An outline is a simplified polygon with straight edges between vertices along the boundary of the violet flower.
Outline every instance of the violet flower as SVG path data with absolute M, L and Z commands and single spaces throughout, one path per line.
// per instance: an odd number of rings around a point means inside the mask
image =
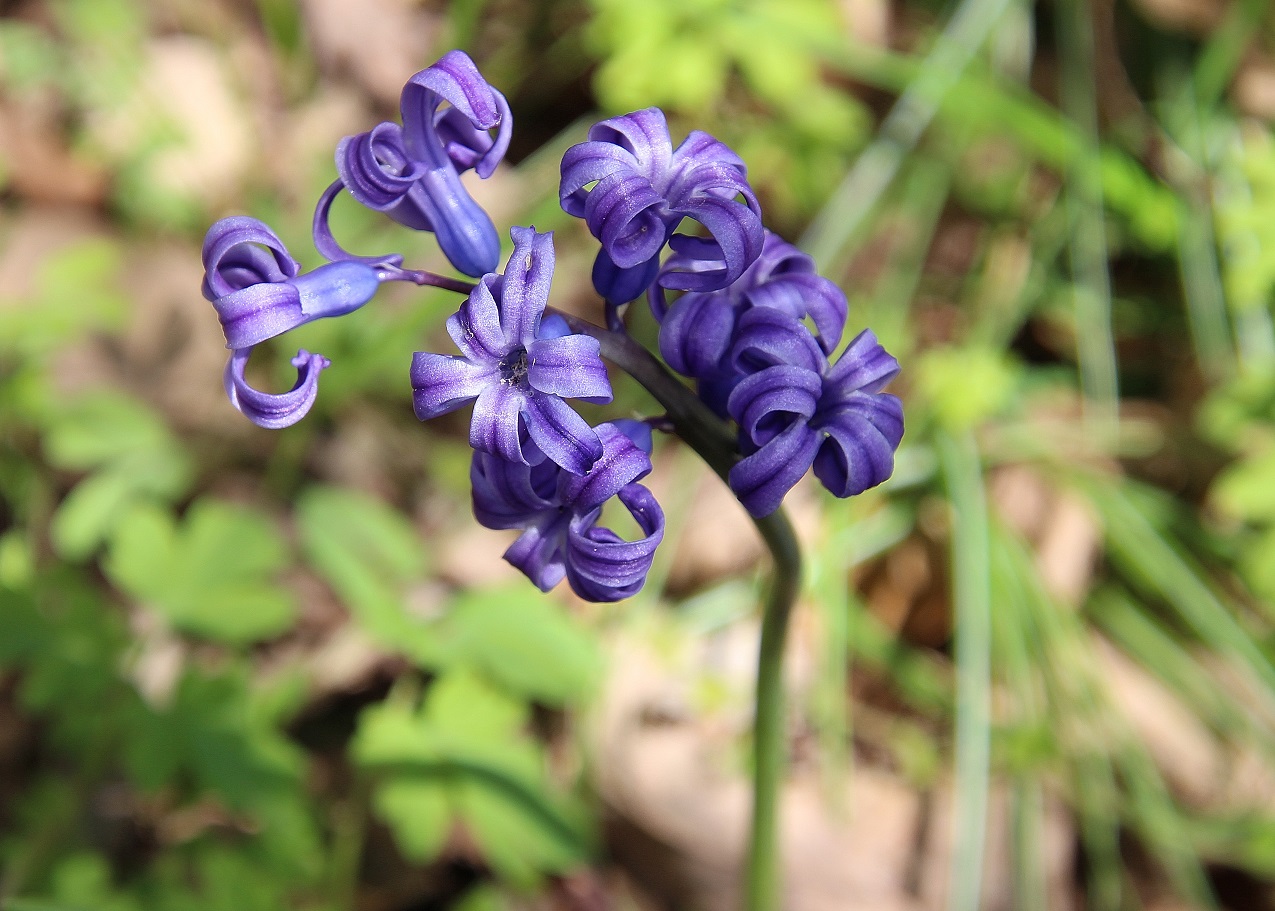
M 364 206 L 384 213 L 409 228 L 433 232 L 444 254 L 456 269 L 475 278 L 497 269 L 501 240 L 489 216 L 471 197 L 458 176 L 472 167 L 481 178 L 489 178 L 507 150 L 513 122 L 505 97 L 485 81 L 468 55 L 455 49 L 408 81 L 401 95 L 402 126 L 385 121 L 370 131 L 343 139 L 335 152 L 339 178 L 320 199 L 315 218 L 315 243 L 328 258 L 351 259 L 339 248 L 327 224 L 328 211 L 336 194 L 344 187 Z M 499 127 L 494 139 L 488 131 Z
M 694 130 L 674 151 L 663 113 L 656 107 L 599 122 L 590 129 L 587 140 L 566 151 L 561 164 L 560 201 L 566 213 L 585 219 L 592 234 L 602 243 L 593 270 L 594 286 L 608 304 L 614 325 L 614 308 L 639 296 L 654 280 L 675 290 L 706 291 L 722 288 L 736 280 L 761 252 L 763 236 L 759 205 L 746 177 L 746 165 L 732 150 L 706 133 Z M 712 237 L 711 243 L 696 248 L 701 255 L 694 263 L 661 273 L 658 255 L 685 217 L 700 223 Z
M 509 461 L 484 452 L 475 452 L 471 467 L 474 513 L 480 524 L 493 529 L 523 528 L 521 536 L 505 551 L 504 558 L 523 572 L 541 591 L 549 591 L 565 577 L 579 597 L 596 602 L 619 600 L 636 594 L 643 586 L 664 529 L 664 514 L 649 489 L 635 482 L 651 471 L 650 458 L 641 446 L 650 446 L 649 430 L 644 439 L 629 426 L 637 422 L 618 422 L 599 425 L 596 430 L 604 451 L 585 476 L 568 473 L 547 459 L 532 465 Z M 598 526 L 602 507 L 613 496 L 618 497 L 641 529 L 642 538 L 627 542 L 609 528 Z M 640 440 L 636 443 L 626 430 Z
M 475 402 L 469 438 L 473 448 L 517 463 L 530 461 L 523 448 L 529 439 L 537 451 L 572 474 L 583 475 L 604 452 L 597 434 L 562 398 L 604 403 L 611 401 L 611 387 L 596 339 L 571 333 L 560 316 L 542 320 L 555 262 L 551 233 L 537 234 L 533 228 L 515 228 L 510 232 L 515 246 L 504 274 L 486 274 L 456 313 L 447 320 L 448 333 L 463 354 L 456 356 L 417 352 L 410 368 L 416 414 L 423 421 Z
M 216 308 L 231 354 L 223 380 L 231 403 L 254 423 L 274 430 L 300 421 L 316 400 L 319 373 L 331 363 L 326 357 L 301 350 L 291 363 L 299 370 L 296 385 L 288 393 L 272 394 L 253 389 L 246 381 L 245 370 L 252 348 L 260 343 L 316 319 L 344 315 L 360 308 L 374 296 L 384 276 L 366 262 L 331 262 L 305 274 L 274 232 L 259 220 L 241 215 L 220 220 L 208 230 L 203 247 L 204 278 L 202 292 Z
M 901 400 L 880 390 L 898 373 L 899 363 L 880 346 L 874 334 L 866 329 L 851 342 L 834 366 L 830 364 L 806 328 L 781 310 L 756 307 L 742 315 L 731 357 L 748 373 L 729 394 L 728 411 L 740 426 L 740 444 L 745 457 L 731 469 L 727 482 L 751 515 L 764 517 L 778 508 L 788 490 L 812 467 L 818 479 L 837 497 L 853 496 L 888 479 L 893 470 L 893 458 L 904 431 Z
M 798 321 L 809 317 L 817 332 L 816 340 L 825 354 L 833 352 L 842 337 L 848 309 L 846 297 L 833 282 L 817 274 L 814 259 L 767 230 L 762 253 L 733 284 L 717 292 L 688 292 L 669 306 L 663 288 L 656 284 L 647 292 L 653 315 L 660 322 L 659 347 L 664 360 L 673 370 L 699 381 L 700 397 L 720 415 L 725 415 L 728 395 L 745 374 L 727 358 L 742 314 L 753 307 L 766 307 L 784 312 Z M 678 251 L 667 261 L 660 274 L 694 260 L 694 255 Z M 682 238 L 680 246 L 686 249 L 702 241 L 696 238 Z

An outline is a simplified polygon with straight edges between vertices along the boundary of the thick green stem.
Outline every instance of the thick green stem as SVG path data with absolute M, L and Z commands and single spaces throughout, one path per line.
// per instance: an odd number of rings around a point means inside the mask
M 765 517 L 753 519 L 774 560 L 774 573 L 764 612 L 759 650 L 753 739 L 754 761 L 753 793 L 754 797 L 748 859 L 746 908 L 750 911 L 773 911 L 780 903 L 779 821 L 778 802 L 785 757 L 784 692 L 782 666 L 789 617 L 799 588 L 801 568 L 800 551 L 791 525 L 782 509 Z M 573 330 L 599 340 L 602 356 L 628 372 L 661 404 L 679 436 L 692 447 L 724 481 L 738 457 L 734 437 L 726 425 L 643 347 L 625 334 L 612 332 L 569 314 L 560 313 Z

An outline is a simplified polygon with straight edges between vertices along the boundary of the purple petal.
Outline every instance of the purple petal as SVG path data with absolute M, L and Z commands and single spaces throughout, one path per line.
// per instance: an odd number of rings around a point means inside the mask
M 720 247 L 722 258 L 720 267 L 684 272 L 670 272 L 660 277 L 661 284 L 672 289 L 694 291 L 710 291 L 724 288 L 742 275 L 745 269 L 755 261 L 761 252 L 764 236 L 760 218 L 755 202 L 752 207 L 735 201 L 702 196 L 676 205 L 672 211 L 696 220 L 706 228 Z
M 299 370 L 295 386 L 290 391 L 280 394 L 265 393 L 250 387 L 245 378 L 245 369 L 251 352 L 250 348 L 233 351 L 224 373 L 224 383 L 227 394 L 233 406 L 257 425 L 269 429 L 279 429 L 296 423 L 309 411 L 316 399 L 319 374 L 331 364 L 324 356 L 300 350 L 290 363 Z
M 222 219 L 212 225 L 206 234 L 202 250 L 202 259 L 205 271 L 204 294 L 210 301 L 254 284 L 283 281 L 298 274 L 300 267 L 271 228 L 259 220 L 245 216 L 235 216 Z
M 589 141 L 572 146 L 563 156 L 561 167 L 560 201 L 563 208 L 570 216 L 584 218 L 587 198 L 590 194 L 589 186 L 614 173 L 636 172 L 639 164 L 630 152 L 612 143 L 599 141 Z
M 778 508 L 787 492 L 795 485 L 811 466 L 824 435 L 810 429 L 803 421 L 796 421 L 762 447 L 733 466 L 728 474 L 728 483 L 748 512 L 757 518 L 768 515 Z
M 825 354 L 831 353 L 839 343 L 847 317 L 848 305 L 844 293 L 831 281 L 821 276 L 810 274 L 792 274 L 777 276 L 746 292 L 745 299 L 751 307 L 766 307 L 781 310 L 800 320 L 809 314 L 818 333 L 818 341 Z
M 622 326 L 618 318 L 617 307 L 635 299 L 644 293 L 655 279 L 659 268 L 658 256 L 631 268 L 623 269 L 616 265 L 604 248 L 599 250 L 592 271 L 591 277 L 595 289 L 608 305 L 608 327 L 615 331 Z
M 545 456 L 571 474 L 584 475 L 603 454 L 603 447 L 596 432 L 567 404 L 555 396 L 533 391 L 523 398 L 522 412 L 527 434 Z
M 794 365 L 821 375 L 827 368 L 827 360 L 821 348 L 804 324 L 784 311 L 767 308 L 750 308 L 740 316 L 733 345 L 729 357 L 730 363 L 743 372 L 749 373 L 775 365 Z
M 489 215 L 467 192 L 454 168 L 449 165 L 429 169 L 414 183 L 408 194 L 414 216 L 431 226 L 442 252 L 456 269 L 472 277 L 480 277 L 495 270 L 499 264 L 500 244 L 498 233 Z
M 486 527 L 496 529 L 521 528 L 534 524 L 541 524 L 547 514 L 557 515 L 557 478 L 562 472 L 549 461 L 536 466 L 505 460 L 487 453 L 475 452 L 472 457 L 470 474 L 474 515 L 479 523 Z M 544 497 L 539 480 L 548 478 L 548 494 L 556 499 L 551 500 Z
M 738 423 L 743 437 L 758 446 L 764 445 L 778 433 L 794 421 L 803 424 L 814 414 L 819 404 L 822 381 L 818 375 L 802 368 L 791 365 L 777 365 L 745 378 L 736 386 L 729 399 L 728 410 Z
M 504 559 L 524 573 L 541 591 L 549 591 L 561 581 L 566 573 L 564 557 L 564 533 L 567 520 L 565 515 L 546 527 L 531 526 L 504 552 Z
M 483 278 L 462 304 L 457 312 L 447 319 L 446 325 L 448 333 L 463 355 L 472 360 L 493 363 L 505 357 L 515 347 L 507 337 L 501 324 L 499 306 L 491 288 L 498 277 L 491 275 Z
M 511 344 L 527 347 L 535 340 L 538 326 L 548 300 L 555 262 L 552 232 L 540 234 L 530 227 L 513 227 L 510 233 L 515 247 L 506 266 L 502 292 L 499 299 L 500 321 L 504 336 Z
M 659 332 L 659 346 L 662 357 L 672 369 L 688 377 L 703 378 L 721 372 L 734 333 L 737 315 L 735 307 L 723 296 L 710 294 L 688 293 L 678 300 L 664 319 Z
M 370 131 L 344 138 L 339 142 L 335 154 L 336 168 L 341 181 L 359 203 L 368 208 L 378 211 L 385 211 L 397 204 L 428 169 L 425 163 L 414 160 L 405 149 L 401 126 L 388 122 L 383 122 Z
M 256 284 L 217 298 L 213 302 L 227 340 L 227 347 L 233 349 L 246 349 L 303 324 L 309 320 L 302 311 L 300 291 L 289 282 Z
M 522 392 L 511 386 L 497 382 L 486 384 L 475 401 L 470 430 L 470 446 L 476 450 L 493 454 L 510 461 L 526 462 L 522 447 L 523 430 L 521 413 L 527 404 L 527 398 Z
M 585 219 L 591 231 L 615 263 L 622 268 L 631 268 L 645 262 L 657 254 L 666 242 L 669 230 L 665 198 L 653 188 L 649 179 L 642 174 L 619 172 L 603 178 L 591 192 L 585 206 Z
M 413 356 L 410 373 L 415 413 L 420 420 L 427 420 L 450 412 L 479 397 L 488 386 L 499 383 L 499 369 L 494 365 L 476 364 L 464 358 L 417 351 Z
M 901 401 L 893 395 L 858 393 L 833 414 L 822 416 L 817 428 L 825 437 L 814 461 L 814 472 L 826 488 L 839 497 L 853 496 L 886 480 L 892 474 L 894 455 L 903 435 L 903 411 Z
M 559 500 L 578 514 L 599 507 L 626 486 L 646 476 L 652 470 L 649 454 L 637 445 L 621 428 L 605 422 L 595 429 L 602 446 L 602 453 L 587 474 L 580 476 L 563 473 L 559 478 Z
M 653 179 L 664 174 L 668 170 L 672 155 L 672 146 L 664 114 L 660 109 L 652 107 L 603 121 L 591 127 L 588 136 L 589 140 L 615 144 L 632 155 L 642 173 Z
M 527 380 L 531 387 L 541 392 L 565 398 L 578 398 L 592 403 L 603 404 L 612 401 L 612 390 L 607 372 L 599 353 L 600 347 L 598 340 L 581 334 L 575 334 L 562 337 L 536 340 L 528 348 L 528 365 Z
M 598 510 L 573 517 L 567 537 L 566 550 L 566 569 L 569 582 L 576 593 L 587 600 L 601 602 L 619 600 L 637 593 L 643 586 L 664 530 L 664 515 L 653 495 L 642 485 L 630 484 L 617 493 L 620 501 L 627 507 L 644 535 L 636 541 L 625 541 L 609 529 L 596 527 Z
M 454 50 L 447 53 L 434 64 L 410 78 L 402 92 L 400 105 L 407 147 L 413 156 L 436 167 L 446 164 L 454 168 L 435 126 L 437 110 L 443 102 L 449 103 L 478 129 L 489 130 L 499 125 L 499 132 L 492 145 L 474 165 L 481 178 L 489 176 L 507 151 L 512 129 L 512 120 L 505 97 L 486 82 L 471 59 L 462 51 Z
M 899 362 L 881 346 L 872 330 L 865 330 L 853 339 L 826 377 L 827 396 L 834 399 L 844 397 L 855 391 L 874 393 L 882 389 L 900 370 Z

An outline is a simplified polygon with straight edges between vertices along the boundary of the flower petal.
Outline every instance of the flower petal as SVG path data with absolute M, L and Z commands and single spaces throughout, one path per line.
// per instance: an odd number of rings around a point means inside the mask
M 504 281 L 499 300 L 500 321 L 504 336 L 511 344 L 526 347 L 532 343 L 548 300 L 555 262 L 552 232 L 540 233 L 529 227 L 514 227 L 510 232 L 514 247 L 504 273 Z
M 804 424 L 815 412 L 819 404 L 822 381 L 818 375 L 795 365 L 777 365 L 747 377 L 739 382 L 731 394 L 728 403 L 729 413 L 739 423 L 741 436 L 757 446 L 765 445 L 775 434 L 794 421 Z
M 649 454 L 635 443 L 622 428 L 610 423 L 604 423 L 595 428 L 602 447 L 602 454 L 585 475 L 571 475 L 564 472 L 558 479 L 560 501 L 578 514 L 599 507 L 626 486 L 646 476 L 652 468 Z
M 301 266 L 291 257 L 283 243 L 268 225 L 257 219 L 245 216 L 231 216 L 214 223 L 206 234 L 202 250 L 202 259 L 205 271 L 203 294 L 210 301 L 255 284 L 280 282 L 297 275 Z
M 836 400 L 856 391 L 875 393 L 882 389 L 900 370 L 899 362 L 881 346 L 872 330 L 865 330 L 853 339 L 826 377 L 827 397 Z
M 571 474 L 584 475 L 603 454 L 603 447 L 596 432 L 568 405 L 556 396 L 534 391 L 523 397 L 522 413 L 527 434 L 545 456 Z
M 567 536 L 566 549 L 566 573 L 571 587 L 580 597 L 597 602 L 616 601 L 636 594 L 644 584 L 656 550 L 663 537 L 665 519 L 659 504 L 647 488 L 631 483 L 618 492 L 619 499 L 627 507 L 644 535 L 635 541 L 625 541 L 609 529 L 596 527 L 599 510 L 573 517 Z
M 227 347 L 233 349 L 246 349 L 306 323 L 309 319 L 302 311 L 300 291 L 289 282 L 256 284 L 227 294 L 213 301 L 227 341 Z
M 832 415 L 822 416 L 816 428 L 825 436 L 814 462 L 815 475 L 835 496 L 845 497 L 856 495 L 887 480 L 893 472 L 894 454 L 904 433 L 902 402 L 894 395 L 857 393 Z
M 475 452 L 472 457 L 470 474 L 472 490 L 473 511 L 477 521 L 485 527 L 496 529 L 523 528 L 536 524 L 543 524 L 545 515 L 558 515 L 557 492 L 557 477 L 562 473 L 553 463 L 546 461 L 534 466 L 513 462 L 482 452 Z M 542 487 L 547 487 L 548 494 L 556 499 L 551 500 L 542 495 Z M 545 485 L 541 479 L 547 479 L 549 483 Z
M 456 312 L 446 322 L 447 332 L 464 356 L 478 362 L 495 362 L 508 355 L 514 346 L 507 338 L 500 321 L 499 307 L 492 288 L 499 278 L 495 275 L 489 275 L 482 279 Z
M 479 397 L 488 386 L 499 383 L 499 369 L 493 365 L 476 364 L 464 358 L 417 351 L 413 356 L 410 373 L 415 413 L 420 420 L 427 420 L 450 412 Z
M 523 431 L 522 412 L 527 402 L 526 396 L 516 388 L 497 382 L 489 382 L 482 389 L 475 402 L 470 429 L 470 446 L 476 450 L 490 453 L 511 461 L 527 462 L 522 450 Z
M 749 513 L 756 517 L 768 516 L 779 507 L 786 494 L 801 478 L 811 466 L 823 437 L 809 428 L 804 421 L 795 421 L 765 445 L 733 466 L 728 475 L 729 486 Z
M 224 383 L 227 394 L 233 406 L 257 425 L 267 429 L 278 429 L 292 425 L 306 415 L 316 399 L 319 374 L 331 364 L 324 356 L 301 350 L 291 362 L 298 371 L 297 381 L 290 391 L 280 394 L 265 393 L 250 387 L 245 378 L 245 370 L 252 348 L 245 348 L 233 351 L 224 373 Z
M 699 379 L 720 373 L 734 334 L 738 310 L 723 294 L 689 293 L 677 300 L 662 322 L 659 333 L 660 353 L 670 368 L 686 376 Z
M 612 390 L 606 368 L 599 354 L 600 346 L 598 340 L 581 334 L 574 334 L 556 338 L 538 339 L 527 348 L 528 360 L 527 380 L 531 387 L 541 392 L 567 398 L 578 398 L 592 403 L 603 404 L 612 401 Z
M 822 349 L 804 324 L 785 311 L 768 308 L 750 308 L 740 316 L 733 345 L 729 357 L 730 363 L 741 372 L 750 373 L 776 365 L 793 365 L 821 375 L 827 368 L 827 360 Z
M 524 573 L 541 591 L 549 591 L 561 581 L 566 573 L 564 550 L 564 535 L 567 518 L 563 516 L 547 527 L 531 526 L 504 552 L 504 559 Z

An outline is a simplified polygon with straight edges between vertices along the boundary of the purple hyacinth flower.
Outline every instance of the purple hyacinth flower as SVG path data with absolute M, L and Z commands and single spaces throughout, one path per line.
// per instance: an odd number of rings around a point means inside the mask
M 848 312 L 846 297 L 833 282 L 817 274 L 814 259 L 767 230 L 762 254 L 733 284 L 717 292 L 690 292 L 678 298 L 670 308 L 662 288 L 654 284 L 648 294 L 653 315 L 661 322 L 659 341 L 662 357 L 673 370 L 699 381 L 700 397 L 722 416 L 731 390 L 746 374 L 728 359 L 741 315 L 752 308 L 764 307 L 780 311 L 799 321 L 809 317 L 817 332 L 815 339 L 824 353 L 831 353 L 840 341 Z M 675 269 L 695 261 L 694 245 L 704 242 L 697 238 L 675 238 L 675 252 L 661 271 Z
M 414 355 L 411 371 L 415 411 L 422 421 L 475 402 L 469 439 L 474 449 L 526 464 L 530 457 L 523 451 L 529 439 L 550 460 L 573 474 L 584 475 L 603 452 L 596 433 L 563 399 L 571 397 L 602 404 L 611 401 L 611 387 L 596 339 L 571 333 L 561 317 L 542 318 L 547 302 L 554 264 L 552 233 L 539 234 L 532 228 L 513 228 L 514 249 L 504 274 L 486 274 L 456 314 L 447 319 L 448 333 L 463 354 L 456 356 L 419 352 Z
M 674 151 L 662 110 L 651 108 L 603 121 L 590 128 L 587 141 L 568 149 L 561 164 L 560 201 L 567 214 L 584 218 L 591 232 L 602 244 L 593 273 L 595 287 L 612 308 L 635 298 L 656 279 L 669 289 L 709 292 L 734 282 L 762 251 L 763 233 L 759 205 L 747 181 L 744 161 L 720 141 L 701 131 L 693 131 Z M 701 258 L 658 276 L 658 255 L 685 217 L 700 223 L 711 234 L 712 242 L 697 248 Z
M 303 274 L 274 231 L 255 218 L 239 216 L 219 220 L 208 230 L 203 247 L 204 278 L 202 292 L 214 304 L 232 355 L 225 371 L 226 391 L 233 405 L 257 425 L 274 429 L 289 426 L 302 418 L 314 403 L 319 373 L 330 364 L 327 358 L 301 351 L 293 361 L 299 372 L 296 386 L 289 392 L 277 395 L 254 390 L 243 375 L 253 346 L 316 319 L 344 315 L 360 308 L 374 296 L 383 276 L 373 267 L 361 262 L 334 262 Z
M 640 437 L 637 442 L 618 424 L 602 424 L 595 428 L 604 452 L 585 476 L 570 474 L 546 459 L 531 465 L 506 460 L 485 452 L 475 452 L 471 467 L 474 514 L 481 525 L 497 529 L 523 529 L 523 534 L 505 551 L 504 558 L 523 572 L 541 591 L 549 591 L 565 577 L 578 596 L 596 602 L 621 600 L 641 590 L 664 531 L 664 514 L 650 491 L 636 482 L 651 471 L 651 462 Z M 604 502 L 617 496 L 641 529 L 642 538 L 627 542 L 610 529 L 597 525 Z
M 881 347 L 872 331 L 864 330 L 850 344 L 835 365 L 830 365 L 808 331 L 788 314 L 767 308 L 756 308 L 743 314 L 731 356 L 753 371 L 740 381 L 729 395 L 728 410 L 739 425 L 743 459 L 730 470 L 728 482 L 738 498 L 753 516 L 765 516 L 777 509 L 789 489 L 813 466 L 816 476 L 837 497 L 853 496 L 886 480 L 892 474 L 894 454 L 904 433 L 901 400 L 880 390 L 899 372 L 898 362 Z
M 364 133 L 342 139 L 335 154 L 339 179 L 320 200 L 315 219 L 315 244 L 328 258 L 351 258 L 341 252 L 327 225 L 327 211 L 342 185 L 364 206 L 384 213 L 407 227 L 434 233 L 444 254 L 456 269 L 475 278 L 497 269 L 501 241 L 491 218 L 473 199 L 460 181 L 460 174 L 472 168 L 482 179 L 490 176 L 508 148 L 513 122 L 505 97 L 485 81 L 468 55 L 455 49 L 408 81 L 401 96 L 402 125 L 386 122 Z M 488 131 L 499 128 L 494 139 Z

